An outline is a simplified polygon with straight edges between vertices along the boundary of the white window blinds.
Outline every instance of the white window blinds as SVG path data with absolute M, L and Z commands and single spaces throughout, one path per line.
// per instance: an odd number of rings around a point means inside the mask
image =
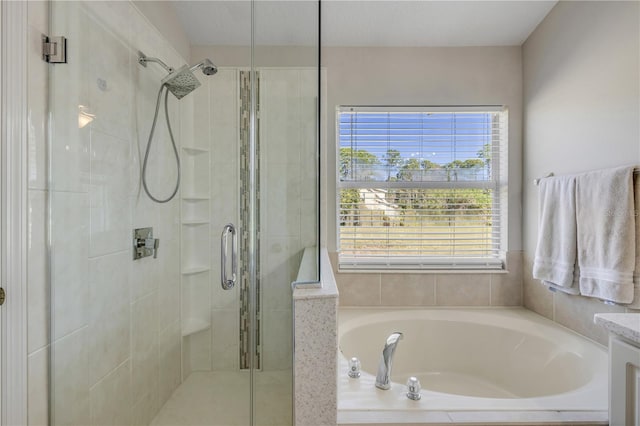
M 337 114 L 338 156 L 338 211 L 340 268 L 393 269 L 501 269 L 506 229 L 506 202 L 501 202 L 502 194 L 506 194 L 506 169 L 500 162 L 506 158 L 506 109 L 491 107 L 452 108 L 408 107 L 339 107 Z

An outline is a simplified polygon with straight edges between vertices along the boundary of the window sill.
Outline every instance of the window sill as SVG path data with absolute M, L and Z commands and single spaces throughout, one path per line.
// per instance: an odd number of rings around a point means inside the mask
M 338 273 L 357 274 L 507 274 L 510 272 L 506 269 L 375 269 L 353 268 L 345 268 L 338 266 Z

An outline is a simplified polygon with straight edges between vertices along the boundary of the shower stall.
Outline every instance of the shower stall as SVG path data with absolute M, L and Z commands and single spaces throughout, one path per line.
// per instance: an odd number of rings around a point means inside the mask
M 242 1 L 177 1 L 166 7 L 175 23 L 181 22 L 191 42 L 189 57 L 175 49 L 169 29 L 154 25 L 142 11 L 148 8 L 130 1 L 49 1 L 49 34 L 66 37 L 67 61 L 49 66 L 48 99 L 49 109 L 47 223 L 50 294 L 49 423 L 53 425 L 79 424 L 126 425 L 285 425 L 293 423 L 292 288 L 304 250 L 319 246 L 319 162 L 322 73 L 319 64 L 320 2 Z M 316 258 L 307 280 L 319 281 L 319 262 Z

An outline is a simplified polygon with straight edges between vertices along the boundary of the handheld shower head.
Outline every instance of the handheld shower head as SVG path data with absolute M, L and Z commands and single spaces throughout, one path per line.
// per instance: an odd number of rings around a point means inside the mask
M 185 65 L 176 70 L 170 67 L 158 58 L 147 57 L 144 53 L 138 50 L 138 63 L 146 68 L 148 62 L 156 62 L 170 73 L 161 81 L 162 85 L 167 87 L 178 99 L 180 99 L 190 93 L 201 85 L 193 73 L 200 68 L 205 75 L 212 75 L 216 74 L 218 70 L 211 60 L 206 59 L 190 67 Z
M 210 59 L 207 58 L 202 61 L 198 63 L 195 65 L 191 66 L 189 70 L 193 72 L 194 71 L 198 69 L 202 70 L 203 74 L 208 75 L 212 75 L 216 74 L 218 70 L 216 66 L 214 65 Z
M 164 85 L 173 93 L 176 98 L 180 99 L 190 93 L 201 85 L 201 84 L 193 74 L 186 64 L 180 68 L 172 72 L 164 78 L 161 82 Z

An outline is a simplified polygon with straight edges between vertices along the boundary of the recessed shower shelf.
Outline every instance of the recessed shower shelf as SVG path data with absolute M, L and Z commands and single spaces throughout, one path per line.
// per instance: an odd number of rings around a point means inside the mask
M 206 266 L 198 266 L 194 267 L 183 268 L 182 273 L 184 275 L 192 275 L 201 273 L 206 272 L 210 270 L 210 267 Z
M 204 148 L 190 147 L 186 147 L 186 146 L 181 148 L 187 153 L 193 155 L 195 155 L 207 153 L 209 152 L 209 150 Z
M 182 336 L 185 337 L 210 328 L 211 324 L 208 322 L 195 318 L 186 318 L 183 323 Z

